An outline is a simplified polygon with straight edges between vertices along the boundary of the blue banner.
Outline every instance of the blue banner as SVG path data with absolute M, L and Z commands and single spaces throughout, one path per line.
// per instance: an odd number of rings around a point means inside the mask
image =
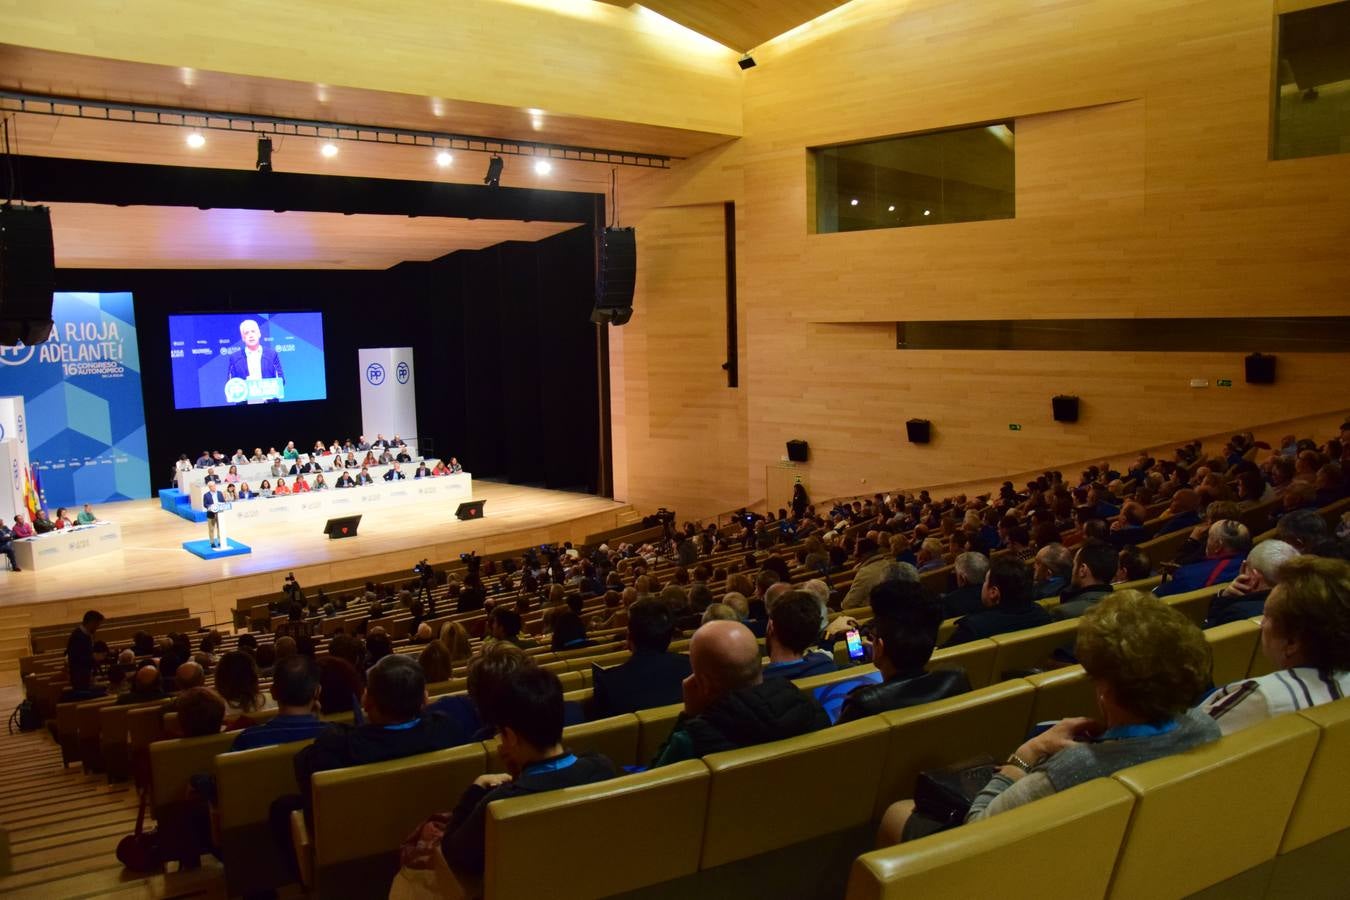
M 150 497 L 150 484 L 139 356 L 131 293 L 55 293 L 53 305 L 54 328 L 49 341 L 32 347 L 0 348 L 0 394 L 23 395 L 29 432 L 29 460 L 39 473 L 44 505 L 54 514 L 57 507 Z

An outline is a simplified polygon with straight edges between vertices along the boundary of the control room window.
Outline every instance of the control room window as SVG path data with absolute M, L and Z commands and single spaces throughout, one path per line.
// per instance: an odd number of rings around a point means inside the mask
M 1283 14 L 1278 17 L 1273 148 L 1274 159 L 1284 159 L 1350 152 L 1350 2 L 1338 2 Z

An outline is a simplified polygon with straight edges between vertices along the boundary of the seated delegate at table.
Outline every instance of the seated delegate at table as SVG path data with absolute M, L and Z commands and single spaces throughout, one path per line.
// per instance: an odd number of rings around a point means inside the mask
M 45 509 L 39 509 L 33 520 L 33 524 L 36 534 L 45 534 L 56 530 L 56 527 L 50 519 Z
M 451 457 L 448 468 L 451 474 L 458 474 L 464 472 L 456 457 Z
M 195 468 L 208 468 L 213 464 L 213 460 L 210 451 L 206 450 L 203 450 L 201 455 L 195 460 Z
M 451 474 L 449 469 L 444 461 L 438 461 L 436 465 L 432 470 L 432 477 L 438 477 Z
M 383 476 L 383 480 L 387 481 L 402 480 L 406 479 L 406 475 L 401 471 L 397 462 L 394 462 L 391 467 Z
M 303 475 L 297 475 L 292 484 L 292 492 L 297 494 L 309 492 L 312 489 Z
M 360 472 L 356 478 L 357 484 L 360 485 L 369 485 L 374 483 L 373 477 L 370 475 L 366 466 L 362 466 Z
M 315 476 L 315 481 L 311 489 L 314 491 L 321 491 L 326 490 L 330 487 L 325 480 L 324 475 L 321 473 Z
M 66 508 L 62 507 L 57 509 L 57 515 L 53 523 L 55 530 L 62 530 L 71 527 L 75 523 L 68 517 Z
M 230 462 L 235 465 L 244 465 L 249 463 L 249 457 L 244 452 L 242 448 L 237 448 Z
M 0 517 L 0 554 L 8 558 L 12 570 L 16 572 L 21 571 L 17 563 L 12 545 L 13 534 L 10 528 L 6 527 L 3 519 Z
M 26 538 L 34 536 L 34 530 L 30 524 L 25 522 L 21 514 L 16 514 L 14 518 L 14 523 L 11 530 L 14 538 Z
M 248 482 L 242 482 L 238 491 L 238 496 L 240 500 L 247 500 L 256 498 L 258 495 L 249 486 Z
M 87 525 L 95 523 L 97 519 L 90 504 L 86 503 L 76 519 L 76 524 L 81 525 Z
M 294 460 L 299 457 L 299 453 L 295 445 L 294 441 L 288 441 L 281 455 L 283 459 L 290 460 Z
M 181 454 L 174 467 L 176 473 L 184 473 L 193 471 L 193 464 L 186 454 Z
M 414 475 L 414 479 L 418 479 L 426 477 L 432 477 L 432 470 L 423 462 L 417 466 Z
M 259 489 L 259 495 L 264 498 L 269 498 L 275 495 L 269 480 L 265 479 L 261 483 Z
M 286 485 L 284 478 L 278 478 L 273 490 L 275 496 L 288 495 L 292 493 L 291 489 Z
M 226 484 L 237 484 L 240 479 L 236 465 L 231 465 L 223 479 Z
M 349 472 L 343 471 L 335 483 L 336 489 L 356 487 L 356 482 Z

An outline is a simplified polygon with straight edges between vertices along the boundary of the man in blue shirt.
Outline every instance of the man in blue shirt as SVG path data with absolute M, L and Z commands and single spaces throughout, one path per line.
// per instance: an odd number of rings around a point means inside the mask
M 327 725 L 315 715 L 319 691 L 319 670 L 312 657 L 296 654 L 277 663 L 273 673 L 271 692 L 279 707 L 279 713 L 267 722 L 246 729 L 237 736 L 231 747 L 231 752 L 270 746 L 311 739 Z

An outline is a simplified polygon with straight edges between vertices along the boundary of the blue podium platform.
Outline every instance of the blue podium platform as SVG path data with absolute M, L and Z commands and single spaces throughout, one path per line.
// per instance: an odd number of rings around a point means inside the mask
M 177 489 L 162 489 L 158 492 L 161 508 L 192 522 L 199 523 L 207 521 L 205 510 L 192 508 L 191 498 Z
M 198 540 L 183 542 L 182 547 L 189 552 L 203 559 L 215 559 L 248 554 L 252 552 L 251 547 L 233 539 L 226 538 L 227 545 L 219 548 L 212 548 L 209 539 Z

